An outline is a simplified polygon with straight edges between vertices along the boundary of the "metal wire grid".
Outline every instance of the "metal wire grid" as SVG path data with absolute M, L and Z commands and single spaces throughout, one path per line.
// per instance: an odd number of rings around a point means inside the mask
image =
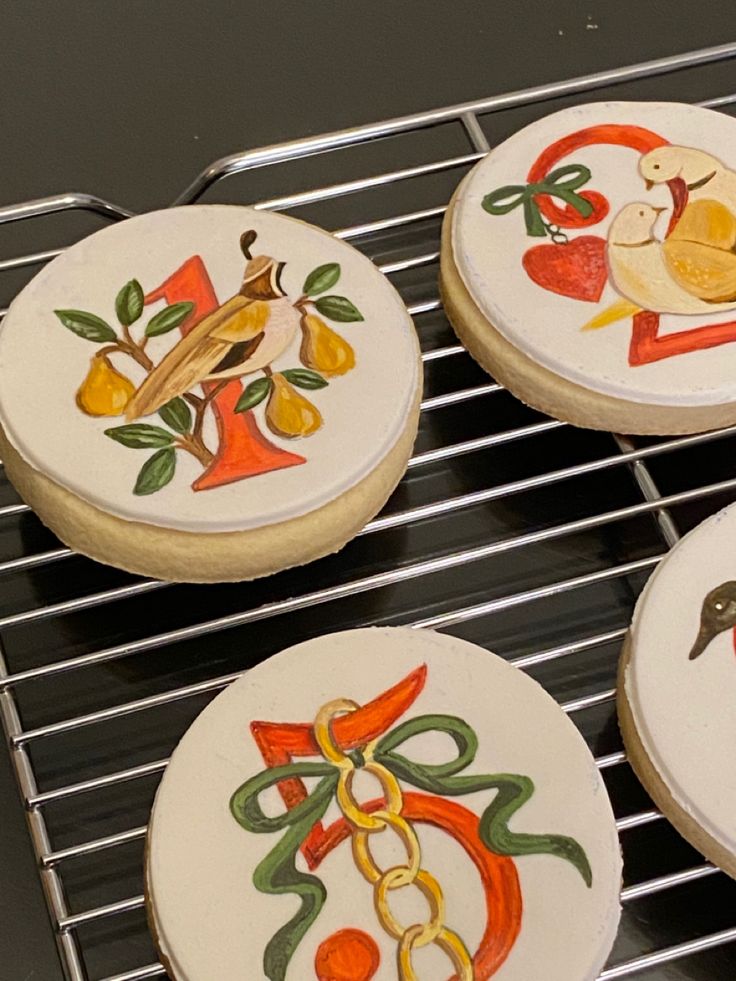
M 422 627 L 463 629 L 516 609 L 526 618 L 535 601 L 561 600 L 563 610 L 575 609 L 582 591 L 635 579 L 638 584 L 681 535 L 671 510 L 697 502 L 720 502 L 736 490 L 736 476 L 662 495 L 650 470 L 653 464 L 736 437 L 736 426 L 723 431 L 639 444 L 623 436 L 595 436 L 594 451 L 579 461 L 456 494 L 448 493 L 404 509 L 389 509 L 366 527 L 361 537 L 422 526 L 544 489 L 563 497 L 572 480 L 600 476 L 608 481 L 629 468 L 639 496 L 630 503 L 538 527 L 527 513 L 521 530 L 510 520 L 512 534 L 423 558 L 403 552 L 400 560 L 364 576 L 349 568 L 344 580 L 313 589 L 310 574 L 300 573 L 293 594 L 178 626 L 148 632 L 145 636 L 75 654 L 63 645 L 65 618 L 98 609 L 117 622 L 126 618 L 126 602 L 162 590 L 192 589 L 139 579 L 101 590 L 90 589 L 65 600 L 32 605 L 0 616 L 0 714 L 23 798 L 43 885 L 66 974 L 74 981 L 89 979 L 83 930 L 90 925 L 119 922 L 116 973 L 105 972 L 105 981 L 140 981 L 166 974 L 158 962 L 132 967 L 133 952 L 125 948 L 126 915 L 143 908 L 142 894 L 72 912 L 67 889 L 74 862 L 91 859 L 91 875 L 103 879 L 114 852 L 145 838 L 144 824 L 57 847 L 47 812 L 56 803 L 89 800 L 113 788 L 129 789 L 165 770 L 167 757 L 131 763 L 122 746 L 108 756 L 108 768 L 98 775 L 77 780 L 55 745 L 67 733 L 94 745 L 99 726 L 122 720 L 163 719 L 163 712 L 179 704 L 198 706 L 238 677 L 243 669 L 219 674 L 216 639 L 225 632 L 358 597 L 456 570 L 467 578 L 476 564 L 493 557 L 522 558 L 537 546 L 570 542 L 578 535 L 622 526 L 623 521 L 654 519 L 654 543 L 645 555 L 616 562 L 615 548 L 602 568 L 559 579 L 560 558 L 544 582 L 518 591 L 509 578 L 501 594 L 417 618 L 409 604 L 396 610 L 392 620 Z M 282 211 L 404 181 L 407 200 L 414 179 L 434 173 L 454 172 L 475 162 L 490 148 L 478 116 L 736 57 L 736 43 L 732 43 L 455 106 L 234 155 L 217 161 L 200 174 L 175 203 L 191 203 L 225 176 L 451 122 L 460 124 L 472 151 L 461 155 L 259 202 L 255 207 Z M 89 711 L 67 714 L 56 704 L 50 723 L 24 725 L 24 698 L 38 684 L 102 665 L 118 666 L 135 655 L 167 649 L 197 639 L 201 644 L 204 679 Z M 528 672 L 559 666 L 562 676 L 591 671 L 587 693 L 560 701 L 576 721 L 602 706 L 610 721 L 612 706 L 611 667 L 626 624 L 622 619 L 616 626 L 512 657 L 512 662 Z M 566 425 L 529 413 L 524 424 L 421 450 L 411 459 L 407 481 L 450 459 L 455 466 L 486 450 L 534 453 L 555 438 L 578 438 Z M 705 929 L 689 939 L 615 957 L 599 981 L 632 976 L 678 962 L 693 964 L 692 955 L 726 947 L 736 941 L 736 919 L 721 929 Z M 0 208 L 0 224 L 71 210 L 88 210 L 113 221 L 129 217 L 132 212 L 94 196 L 74 193 Z M 622 894 L 625 907 L 648 897 L 671 894 L 701 879 L 724 879 L 709 863 L 698 862 L 627 885 Z M 337 235 L 367 249 L 376 234 L 402 232 L 434 222 L 435 235 L 443 204 L 345 227 Z M 61 655 L 44 663 L 11 670 L 12 630 L 27 628 L 32 642 L 44 645 L 43 622 L 50 620 L 62 635 Z M 487 396 L 502 396 L 502 387 L 475 374 L 474 383 L 425 398 L 422 418 L 440 409 L 471 413 Z M 72 558 L 68 549 L 56 546 L 0 561 L 0 573 L 9 577 L 28 574 Z M 425 367 L 446 373 L 453 363 L 470 361 L 445 328 L 442 342 L 423 344 Z M 641 806 L 617 820 L 623 846 L 633 829 L 667 826 L 655 808 Z M 379 265 L 390 276 L 427 268 L 433 278 L 438 255 L 436 248 Z M 0 272 L 46 263 L 62 251 L 54 248 L 0 261 Z M 617 749 L 597 755 L 597 763 L 606 776 L 626 770 L 625 753 Z M 607 685 L 579 656 L 607 649 Z M 410 304 L 424 342 L 423 317 L 439 309 L 439 300 L 433 298 Z M 0 507 L 1 522 L 22 520 L 29 508 L 15 501 Z M 704 105 L 721 108 L 736 103 L 736 94 L 709 99 Z M 43 781 L 39 781 L 33 753 L 40 748 L 45 757 Z M 732 976 L 736 960 L 727 960 L 723 977 Z M 352 623 L 372 621 L 359 609 Z M 706 977 L 698 972 L 677 977 Z

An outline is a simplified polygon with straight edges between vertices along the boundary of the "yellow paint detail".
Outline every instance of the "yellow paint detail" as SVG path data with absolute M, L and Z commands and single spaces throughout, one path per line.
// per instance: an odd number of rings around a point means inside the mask
M 272 377 L 273 386 L 269 398 L 266 410 L 266 421 L 272 432 L 282 437 L 293 438 L 308 436 L 319 430 L 324 421 L 318 409 L 295 389 L 281 373 L 275 373 Z
M 462 939 L 444 925 L 445 903 L 443 892 L 438 880 L 421 866 L 422 856 L 419 840 L 411 824 L 401 816 L 403 796 L 398 780 L 388 769 L 373 758 L 376 740 L 357 748 L 362 760 L 358 764 L 335 743 L 330 723 L 339 716 L 357 710 L 360 706 L 351 700 L 336 699 L 325 704 L 318 713 L 313 726 L 316 739 L 324 758 L 339 768 L 337 802 L 352 831 L 354 861 L 359 872 L 373 887 L 374 907 L 380 924 L 386 933 L 397 941 L 396 961 L 399 981 L 418 981 L 412 963 L 413 950 L 433 943 L 445 953 L 451 963 L 458 981 L 474 981 L 474 971 L 472 959 Z M 426 922 L 403 926 L 389 907 L 389 894 L 396 890 L 412 886 L 419 889 L 429 905 Z M 396 864 L 384 870 L 379 867 L 370 849 L 370 836 L 387 830 L 394 831 L 408 856 L 404 864 Z M 378 810 L 366 811 L 356 799 L 352 791 L 353 778 L 358 766 L 377 780 L 384 805 Z
M 664 244 L 664 254 L 670 274 L 682 287 L 693 295 L 710 302 L 729 302 L 736 299 L 736 253 L 693 242 L 667 240 Z
M 251 339 L 263 331 L 270 317 L 270 308 L 268 302 L 261 300 L 255 300 L 229 317 L 219 326 L 212 331 L 212 337 L 233 343 L 237 343 Z
M 668 241 L 686 241 L 695 242 L 726 250 L 732 249 L 736 243 L 736 216 L 721 202 L 709 198 L 691 203 L 687 206 Z
M 332 329 L 318 316 L 311 314 L 306 314 L 301 321 L 303 337 L 300 353 L 300 359 L 305 366 L 318 371 L 327 376 L 343 375 L 355 367 L 355 354 L 350 344 Z
M 123 414 L 135 390 L 134 384 L 114 368 L 105 355 L 97 355 L 91 359 L 90 369 L 76 395 L 77 406 L 86 414 L 92 416 L 118 416 Z
M 633 316 L 642 309 L 628 300 L 623 299 L 614 303 L 588 321 L 582 326 L 581 330 L 585 331 L 598 329 L 628 317 Z

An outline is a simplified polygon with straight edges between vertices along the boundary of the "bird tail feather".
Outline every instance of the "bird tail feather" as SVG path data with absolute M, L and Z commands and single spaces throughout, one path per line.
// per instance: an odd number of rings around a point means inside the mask
M 640 312 L 642 308 L 628 300 L 623 299 L 614 303 L 585 323 L 580 329 L 584 331 L 596 330 Z

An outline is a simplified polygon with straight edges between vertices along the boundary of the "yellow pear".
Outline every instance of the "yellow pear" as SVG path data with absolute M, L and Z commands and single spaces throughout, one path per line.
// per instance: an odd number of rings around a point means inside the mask
M 77 405 L 85 413 L 92 416 L 118 416 L 123 413 L 135 390 L 135 386 L 130 380 L 115 369 L 106 357 L 98 355 L 92 358 L 89 371 L 76 396 Z
M 273 373 L 272 378 L 272 387 L 265 414 L 267 423 L 272 432 L 282 437 L 291 438 L 311 435 L 322 426 L 322 417 L 318 409 L 295 389 L 281 373 Z
M 355 367 L 355 354 L 350 344 L 334 331 L 318 316 L 306 313 L 301 319 L 303 338 L 300 350 L 300 359 L 305 366 L 318 371 L 327 376 L 342 375 Z

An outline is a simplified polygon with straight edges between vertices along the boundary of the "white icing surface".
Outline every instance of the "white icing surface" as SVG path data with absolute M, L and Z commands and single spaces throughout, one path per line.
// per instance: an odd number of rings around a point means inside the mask
M 485 157 L 467 178 L 454 211 L 452 229 L 453 256 L 462 279 L 482 313 L 518 349 L 558 375 L 599 393 L 643 403 L 678 406 L 715 405 L 736 399 L 736 342 L 668 358 L 654 363 L 633 367 L 627 362 L 632 326 L 631 316 L 600 329 L 581 332 L 581 325 L 621 298 L 609 280 L 598 303 L 563 297 L 536 284 L 526 275 L 521 258 L 529 248 L 551 242 L 551 238 L 528 237 L 521 206 L 504 215 L 488 215 L 481 206 L 484 196 L 503 185 L 525 185 L 530 167 L 546 146 L 579 129 L 607 123 L 632 124 L 654 131 L 672 144 L 703 149 L 736 170 L 736 121 L 727 115 L 696 107 L 677 104 L 613 102 L 577 106 L 549 115 L 514 134 Z M 623 206 L 636 201 L 668 209 L 657 221 L 655 236 L 664 239 L 673 199 L 664 183 L 647 190 L 637 168 L 641 154 L 627 147 L 596 145 L 575 150 L 552 167 L 578 163 L 589 168 L 593 177 L 580 190 L 592 189 L 604 194 L 611 206 L 608 215 L 596 225 L 566 231 L 572 243 L 577 236 L 592 235 L 606 239 L 610 223 Z M 711 323 L 735 320 L 734 311 L 694 316 L 663 314 L 658 333 L 667 335 Z
M 736 663 L 732 630 L 725 631 L 713 639 L 704 653 L 691 662 L 688 656 L 698 633 L 702 603 L 709 591 L 722 583 L 736 579 L 733 554 L 736 543 L 736 506 L 729 506 L 690 532 L 656 569 L 638 601 L 632 625 L 632 656 L 626 675 L 626 692 L 639 736 L 648 755 L 674 799 L 714 840 L 736 853 L 736 775 L 732 753 L 736 744 L 736 713 L 730 708 L 736 695 Z
M 618 926 L 621 859 L 612 811 L 602 780 L 582 737 L 554 701 L 530 678 L 479 647 L 445 635 L 406 628 L 374 628 L 333 634 L 297 645 L 257 667 L 223 693 L 199 716 L 176 749 L 159 789 L 153 811 L 149 844 L 149 885 L 160 942 L 180 981 L 233 981 L 262 978 L 262 952 L 271 935 L 299 908 L 294 896 L 264 896 L 251 883 L 254 869 L 280 838 L 279 834 L 250 834 L 236 823 L 228 808 L 232 793 L 265 766 L 249 730 L 251 720 L 310 722 L 324 702 L 344 696 L 365 704 L 424 663 L 428 668 L 425 688 L 399 722 L 431 712 L 459 715 L 476 730 L 480 747 L 466 774 L 518 773 L 532 777 L 537 790 L 509 822 L 514 831 L 573 835 L 587 852 L 594 876 L 590 890 L 572 864 L 549 855 L 531 855 L 516 859 L 524 906 L 521 932 L 508 958 L 493 975 L 494 981 L 595 981 L 604 963 Z M 382 954 L 376 981 L 396 979 L 396 944 L 377 924 L 371 889 L 356 869 L 346 842 L 328 855 L 316 871 L 327 888 L 327 903 L 299 946 L 286 979 L 314 980 L 314 955 L 319 944 L 334 931 L 352 926 L 375 938 Z M 447 901 L 445 923 L 459 931 L 472 953 L 477 948 L 486 920 L 479 875 L 463 850 L 445 832 L 417 823 L 423 866 L 439 880 Z M 415 760 L 444 762 L 457 754 L 446 735 L 414 736 L 400 751 Z M 434 947 L 422 950 L 422 981 L 449 977 L 448 962 Z M 478 814 L 492 801 L 492 790 L 453 799 Z M 283 802 L 269 791 L 267 814 L 281 813 Z M 329 823 L 340 815 L 333 803 L 325 819 Z M 372 782 L 363 793 L 375 796 Z
M 404 428 L 418 382 L 418 359 L 413 325 L 397 293 L 371 262 L 350 246 L 320 230 L 282 216 L 236 206 L 192 206 L 152 213 L 113 225 L 76 244 L 47 266 L 17 297 L 0 327 L 0 421 L 13 445 L 27 462 L 88 502 L 122 518 L 190 531 L 230 531 L 265 526 L 307 513 L 342 495 L 374 469 L 392 448 Z M 80 412 L 74 397 L 88 370 L 92 356 L 101 348 L 63 328 L 53 311 L 60 308 L 88 310 L 116 326 L 114 302 L 118 291 L 129 279 L 138 278 L 145 292 L 155 289 L 192 255 L 201 255 L 220 303 L 239 292 L 245 264 L 239 245 L 240 234 L 251 227 L 259 233 L 252 252 L 287 262 L 280 281 L 292 301 L 298 298 L 307 275 L 318 265 L 337 261 L 341 267 L 340 281 L 327 293 L 347 296 L 365 317 L 361 323 L 326 322 L 354 348 L 357 366 L 345 375 L 331 378 L 326 389 L 299 392 L 316 405 L 325 420 L 322 429 L 308 438 L 284 440 L 265 427 L 265 400 L 253 410 L 262 432 L 271 443 L 305 457 L 308 462 L 195 493 L 190 485 L 203 472 L 200 463 L 186 452 L 178 452 L 175 478 L 157 493 L 136 497 L 132 492 L 139 469 L 154 450 L 128 449 L 104 435 L 104 429 L 124 424 L 125 418 L 93 418 Z M 182 335 L 177 330 L 149 340 L 146 351 L 157 363 Z M 300 330 L 289 347 L 273 364 L 274 370 L 303 367 L 299 359 Z M 129 357 L 113 354 L 113 365 L 139 385 L 145 374 Z M 141 321 L 130 329 L 139 339 L 143 325 L 166 305 L 161 301 L 145 306 Z M 216 425 L 209 411 L 204 432 L 206 445 L 217 447 Z M 136 421 L 163 425 L 155 415 Z M 259 372 L 244 379 L 246 384 L 264 375 Z

